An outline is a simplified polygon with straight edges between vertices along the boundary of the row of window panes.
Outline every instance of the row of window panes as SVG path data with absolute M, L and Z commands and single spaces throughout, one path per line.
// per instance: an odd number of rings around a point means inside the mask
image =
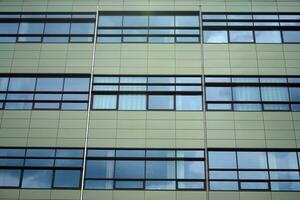
M 173 26 L 180 27 L 199 27 L 199 16 L 195 15 L 191 15 L 173 16 L 169 16 L 163 15 L 165 16 L 153 15 L 148 16 L 142 15 L 128 15 L 124 16 L 112 15 L 102 15 L 100 16 L 99 17 L 99 22 L 98 26 L 101 27 L 155 27 L 175 27 Z
M 94 23 L 74 23 L 76 22 L 70 23 L 38 23 L 32 22 L 10 23 L 4 23 L 0 22 L 0 34 L 11 35 L 19 34 L 20 35 L 70 35 L 68 34 L 75 35 L 90 35 L 94 34 Z
M 270 30 L 263 31 L 241 30 L 232 30 L 228 31 L 224 30 L 205 30 L 204 32 L 203 30 L 204 43 L 299 43 L 300 41 L 300 31 L 284 31 Z
M 85 189 L 110 189 L 114 188 L 133 189 L 144 189 L 164 190 L 185 189 L 204 189 L 203 181 L 206 177 L 204 171 L 204 160 L 197 160 L 203 158 L 203 151 L 189 150 L 177 150 L 177 157 L 182 158 L 194 158 L 191 160 L 161 160 L 161 158 L 169 158 L 174 156 L 175 150 L 147 150 L 146 155 L 144 150 L 120 150 L 88 149 L 88 156 L 94 160 L 88 159 L 85 180 Z M 285 191 L 300 190 L 299 161 L 299 153 L 292 151 L 223 151 L 209 150 L 208 155 L 209 177 L 210 181 L 209 186 L 210 190 L 281 190 Z M 56 169 L 52 170 L 44 169 L 24 169 L 22 178 L 20 169 L 15 169 L 8 168 L 0 170 L 0 187 L 17 187 L 28 188 L 78 188 L 81 175 L 81 167 L 77 170 L 66 169 Z M 56 156 L 56 162 L 60 161 L 69 165 L 62 165 L 66 167 L 74 166 L 74 161 L 81 160 L 83 151 L 79 149 L 58 149 L 55 156 L 55 149 L 27 149 L 26 156 L 30 166 L 40 167 L 41 168 L 49 166 L 44 164 L 50 161 Z M 16 158 L 24 158 L 25 154 L 25 149 L 1 149 L 0 152 L 2 166 L 11 158 L 10 166 L 20 166 L 12 163 L 17 163 Z M 153 159 L 145 161 L 143 156 L 148 155 Z M 108 159 L 114 156 L 118 156 L 124 159 Z M 139 159 L 127 159 L 131 157 L 141 158 Z M 55 173 L 54 184 L 52 181 Z M 177 177 L 177 187 L 175 183 Z M 114 186 L 112 178 L 115 181 Z
M 219 20 L 217 19 L 223 20 L 227 19 L 228 20 L 269 20 L 279 20 L 277 19 L 284 20 L 300 20 L 300 15 L 298 14 L 293 13 L 287 14 L 266 13 L 262 14 L 263 13 L 251 14 L 247 14 L 249 13 L 243 14 L 228 13 L 224 14 L 214 14 L 204 13 L 202 16 L 203 20 Z
M 122 110 L 175 110 L 202 110 L 202 95 L 175 95 L 177 96 L 171 95 L 142 95 L 138 94 L 134 95 L 119 95 L 93 95 L 93 104 L 92 108 L 96 110 L 117 110 L 115 109 Z
M 102 83 L 135 83 L 162 84 L 201 84 L 201 77 L 154 77 L 128 77 L 127 76 L 121 77 L 107 77 L 101 76 L 103 77 L 97 76 L 95 77 L 94 78 L 94 84 L 97 83 L 101 84 Z
M 11 13 L 0 13 L 0 19 L 40 19 L 46 19 L 44 18 L 51 19 L 91 19 L 95 19 L 96 17 L 96 15 L 92 13 L 78 13 L 74 14 L 70 13 L 62 13 L 58 14 L 48 13 L 43 14 L 27 13 L 9 14 Z
M 206 103 L 206 107 L 208 111 L 233 111 L 231 110 L 238 111 L 291 111 L 300 111 L 300 104 L 291 104 L 285 103 L 287 104 L 281 103 L 264 104 L 260 103 L 227 103 Z
M 279 190 L 287 191 L 300 190 L 299 162 L 298 161 L 299 153 L 295 152 L 280 152 L 276 151 L 272 152 L 259 151 L 255 152 L 247 151 L 209 151 L 208 157 L 209 163 L 209 179 L 210 181 L 209 186 L 210 190 L 268 190 L 270 189 L 274 191 Z

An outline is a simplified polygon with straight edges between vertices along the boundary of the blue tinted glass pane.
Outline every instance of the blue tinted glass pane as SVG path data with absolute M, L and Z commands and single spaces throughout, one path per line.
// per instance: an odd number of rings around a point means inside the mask
M 124 16 L 123 19 L 123 26 L 148 26 L 148 16 Z
M 36 78 L 21 78 L 15 77 L 17 78 L 10 78 L 9 86 L 9 90 L 12 91 L 33 91 L 35 87 Z
M 236 101 L 260 101 L 260 92 L 259 87 L 233 87 L 233 100 Z
M 204 184 L 203 182 L 189 181 L 191 182 L 184 181 L 186 182 L 181 181 L 179 182 L 178 183 L 178 189 L 204 189 Z
M 0 34 L 17 34 L 19 23 L 0 23 Z
M 15 110 L 13 109 L 18 110 L 28 110 L 32 109 L 32 103 L 14 103 L 6 102 L 5 105 L 5 109 L 9 109 L 8 110 L 10 109 Z
M 289 97 L 288 88 L 286 87 L 261 87 L 262 102 L 263 101 L 289 101 Z
M 156 110 L 154 109 L 160 110 L 169 109 L 169 110 L 174 108 L 174 96 L 170 95 L 149 95 L 148 98 L 148 108 Z
M 0 78 L 0 91 L 6 91 L 7 90 L 8 82 L 8 78 Z
M 48 43 L 67 43 L 69 40 L 69 38 L 67 37 L 43 37 L 43 42 Z
M 206 90 L 206 100 L 209 101 L 230 101 L 232 100 L 232 96 L 231 87 L 207 87 Z
M 94 32 L 94 23 L 72 23 L 71 26 L 71 34 L 93 34 Z
M 298 169 L 297 157 L 296 152 L 268 152 L 268 156 L 269 168 L 272 169 Z
M 64 91 L 84 91 L 82 92 L 86 91 L 86 93 L 89 89 L 89 78 L 65 78 L 64 89 Z
M 174 43 L 175 41 L 174 37 L 149 37 L 149 43 Z
M 203 31 L 204 37 L 204 43 L 227 43 L 228 41 L 227 31 Z
M 267 160 L 266 153 L 264 152 L 237 152 L 238 160 L 238 167 L 241 169 L 267 169 Z
M 229 31 L 230 38 L 230 42 L 242 42 L 240 43 L 247 42 L 245 43 L 250 42 L 254 42 L 253 33 L 252 31 Z
M 239 111 L 261 111 L 262 109 L 262 105 L 260 104 L 234 104 L 233 107 L 234 105 L 234 110 Z
M 27 151 L 26 156 L 29 157 L 54 157 L 55 153 L 55 150 L 53 149 L 27 149 Z
M 199 16 L 175 16 L 175 22 L 176 26 L 189 27 L 198 27 L 199 25 Z
M 87 164 L 86 178 L 113 178 L 114 166 L 114 162 L 111 160 L 89 160 L 88 159 Z
M 262 77 L 261 79 L 260 77 L 260 82 L 263 83 L 286 83 L 287 81 L 287 79 L 285 78 L 278 77 L 274 78 L 270 77 Z
M 15 43 L 16 41 L 16 37 L 0 37 L 0 43 Z
M 194 43 L 199 42 L 199 37 L 176 37 L 176 41 L 178 42 L 189 43 Z
M 146 152 L 146 156 L 149 157 L 166 157 L 164 158 L 169 157 L 175 157 L 175 151 L 169 150 L 147 150 Z
M 61 91 L 63 87 L 63 78 L 38 78 L 37 81 L 36 91 Z
M 122 16 L 100 16 L 99 19 L 99 26 L 122 26 Z
M 119 110 L 145 110 L 146 108 L 146 95 L 119 95 Z
M 177 157 L 180 158 L 204 158 L 204 152 L 201 150 L 177 150 Z
M 275 180 L 299 180 L 299 172 L 297 171 L 271 171 L 269 172 L 270 174 L 270 179 Z
M 56 157 L 62 157 L 60 158 L 66 157 L 81 158 L 83 155 L 83 150 L 77 149 L 57 149 L 56 152 Z
M 66 167 L 81 167 L 82 165 L 82 160 L 80 159 L 56 159 L 55 164 L 55 166 Z
M 149 16 L 149 26 L 156 26 L 154 27 L 161 26 L 165 26 L 169 27 L 170 26 L 174 26 L 174 16 Z
M 123 37 L 123 42 L 147 42 L 147 37 Z
M 276 191 L 296 191 L 300 190 L 300 182 L 271 182 L 271 190 Z
M 33 98 L 33 94 L 28 94 L 18 93 L 20 94 L 10 93 L 12 94 L 7 94 L 7 100 L 32 100 Z
M 145 151 L 143 150 L 116 150 L 116 157 L 144 157 L 145 155 Z
M 238 182 L 230 181 L 210 181 L 209 186 L 211 191 L 212 190 L 238 190 Z
M 12 170 L 0 169 L 0 187 L 19 187 L 20 180 L 21 174 L 21 170 Z
M 44 29 L 44 23 L 20 23 L 19 32 L 19 34 L 42 34 Z
M 123 189 L 121 188 L 136 189 L 134 188 L 138 189 L 141 189 L 145 186 L 142 185 L 144 185 L 142 181 L 116 181 L 115 184 L 115 188 L 118 188 Z
M 196 95 L 176 95 L 176 110 L 202 110 L 202 96 Z
M 59 105 L 61 104 L 58 103 L 35 103 L 34 105 L 34 109 L 59 109 Z
M 146 161 L 146 178 L 153 179 L 170 179 L 175 178 L 175 161 Z
M 107 180 L 86 180 L 85 183 L 85 189 L 112 189 L 113 187 L 113 181 Z
M 1 157 L 0 162 L 0 166 L 23 166 L 24 162 L 24 159 L 2 159 Z
M 35 94 L 35 100 L 60 100 L 61 98 L 61 94 Z
M 45 31 L 44 34 L 69 34 L 70 28 L 70 23 L 46 23 L 45 27 Z
M 281 38 L 280 31 L 255 31 L 256 44 L 257 43 L 281 43 Z
M 97 39 L 97 43 L 120 43 L 121 41 L 121 37 L 98 37 Z
M 26 159 L 25 162 L 25 166 L 50 166 L 50 167 L 54 165 L 54 160 L 52 159 Z
M 242 189 L 249 190 L 265 190 L 269 189 L 269 185 L 268 182 L 241 182 L 240 185 L 241 189 L 244 190 Z
M 290 98 L 292 102 L 300 102 L 300 87 L 290 87 L 289 90 L 290 94 Z
M 59 188 L 78 188 L 80 184 L 80 177 L 81 173 L 80 170 L 55 170 L 54 185 L 54 187 Z
M 87 110 L 87 103 L 62 103 L 62 107 L 61 105 L 62 110 Z
M 228 168 L 234 169 L 237 167 L 236 164 L 236 153 L 234 152 L 215 152 L 211 151 L 213 152 L 209 152 L 209 168 L 219 168 L 230 169 Z
M 265 111 L 266 110 L 276 110 L 281 111 L 290 110 L 290 108 L 288 104 L 264 104 L 263 106 Z
M 237 172 L 235 171 L 209 171 L 209 178 L 212 179 L 218 180 L 219 179 L 225 180 L 228 179 L 228 180 L 233 179 L 237 179 Z
M 145 186 L 146 189 L 149 190 L 174 190 L 176 189 L 176 185 L 175 181 L 146 181 Z
M 92 42 L 93 40 L 93 38 L 91 37 L 71 37 L 70 40 L 70 42 Z
M 269 176 L 268 171 L 239 171 L 239 179 L 245 179 L 249 180 L 253 179 L 254 181 L 254 179 L 259 180 L 265 180 L 269 179 Z
M 283 38 L 284 42 L 289 43 L 299 43 L 300 41 L 300 31 L 282 31 L 283 35 Z
M 210 110 L 230 110 L 232 109 L 232 105 L 230 104 L 226 104 L 222 103 L 216 104 L 210 103 L 208 104 L 207 105 L 207 109 Z
M 25 149 L 8 149 L 2 148 L 4 149 L 0 149 L 0 156 L 3 157 L 16 157 L 20 156 L 21 157 L 25 156 Z
M 89 149 L 87 154 L 89 158 L 90 157 L 114 157 L 115 153 L 115 151 L 113 150 L 101 150 Z
M 115 178 L 119 178 L 132 179 L 144 178 L 144 174 L 145 162 L 143 161 L 132 161 L 122 160 L 118 160 L 116 161 L 115 170 Z
M 22 188 L 51 188 L 52 180 L 52 175 L 53 171 L 51 170 L 24 170 L 22 184 Z
M 300 111 L 300 104 L 293 104 L 291 105 L 292 111 Z
M 204 174 L 204 162 L 200 161 L 177 161 L 177 178 L 182 179 L 204 179 L 205 175 Z
M 117 96 L 115 95 L 94 95 L 93 98 L 93 109 L 116 109 L 117 100 Z

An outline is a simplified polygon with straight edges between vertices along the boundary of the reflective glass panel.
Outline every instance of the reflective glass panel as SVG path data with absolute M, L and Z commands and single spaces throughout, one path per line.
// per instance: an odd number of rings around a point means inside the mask
M 213 151 L 209 152 L 209 168 L 216 168 L 233 169 L 237 168 L 236 157 L 236 153 L 234 152 L 216 152 Z
M 170 110 L 174 108 L 174 96 L 170 95 L 149 95 L 148 98 L 148 108 L 150 109 L 159 110 L 163 110 L 165 109 Z
M 140 26 L 138 27 L 148 26 L 148 16 L 124 16 L 123 19 L 123 26 Z
M 89 78 L 65 78 L 64 87 L 64 91 L 84 91 L 82 92 L 86 91 L 86 93 L 89 89 Z
M 202 110 L 202 96 L 198 95 L 176 95 L 176 110 Z
M 9 87 L 8 91 L 33 91 L 35 87 L 36 78 L 20 78 L 16 77 L 14 78 L 10 78 Z
M 114 161 L 112 160 L 89 160 L 88 159 L 87 164 L 86 178 L 113 178 L 114 168 Z
M 43 34 L 44 27 L 44 23 L 32 23 L 22 22 L 21 24 L 20 22 L 19 33 L 20 34 Z
M 36 91 L 62 91 L 63 85 L 63 78 L 38 78 L 37 81 Z
M 296 152 L 268 152 L 268 156 L 269 168 L 272 169 L 298 169 L 297 157 Z
M 145 110 L 146 108 L 146 95 L 119 95 L 119 110 Z
M 18 29 L 19 25 L 19 23 L 0 23 L 0 34 L 17 34 Z
M 115 178 L 124 179 L 143 179 L 144 177 L 145 163 L 144 161 L 128 160 L 117 160 L 115 163 Z
M 71 32 L 69 33 L 74 34 L 93 34 L 94 32 L 94 23 L 72 23 L 71 26 Z
M 203 35 L 204 39 L 204 43 L 227 43 L 228 41 L 227 31 L 209 31 L 205 30 L 207 31 L 203 31 L 204 37 Z
M 153 27 L 162 26 L 168 26 L 166 27 L 174 26 L 174 16 L 149 16 L 149 26 L 155 26 Z
M 233 92 L 233 100 L 236 101 L 260 101 L 260 91 L 259 87 L 234 87 L 232 88 Z
M 0 169 L 0 187 L 19 187 L 21 174 L 21 170 L 16 170 Z
M 232 96 L 231 87 L 210 87 L 210 86 L 206 88 L 206 100 L 209 101 L 232 101 Z
M 182 179 L 204 179 L 205 175 L 204 174 L 204 162 L 202 161 L 177 161 L 177 178 Z
M 286 87 L 261 87 L 262 102 L 263 101 L 289 101 L 289 97 L 288 88 Z
M 94 95 L 93 98 L 93 109 L 116 109 L 117 100 L 117 96 L 115 95 Z
M 45 28 L 44 34 L 69 34 L 70 28 L 70 23 L 46 23 Z
M 238 42 L 242 43 L 244 42 L 248 43 L 246 42 L 252 42 L 250 43 L 254 42 L 253 33 L 252 31 L 229 31 L 230 41 L 231 42 Z
M 238 160 L 238 167 L 241 169 L 267 169 L 267 160 L 266 153 L 264 152 L 237 152 Z
M 52 175 L 53 171 L 51 170 L 24 170 L 22 184 L 22 188 L 51 188 L 52 182 Z
M 282 31 L 283 37 L 283 41 L 286 43 L 299 43 L 300 41 L 300 31 Z
M 54 186 L 56 188 L 78 188 L 80 184 L 80 178 L 81 174 L 80 170 L 55 170 L 54 183 L 53 187 Z
M 171 179 L 175 178 L 175 161 L 146 161 L 146 178 L 151 179 Z M 182 171 L 182 175 L 184 174 Z
M 256 44 L 257 43 L 281 43 L 281 36 L 280 31 L 255 31 Z

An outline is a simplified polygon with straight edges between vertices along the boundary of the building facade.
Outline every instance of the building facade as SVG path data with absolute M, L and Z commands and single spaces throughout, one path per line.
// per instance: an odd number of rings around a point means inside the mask
M 159 200 L 300 200 L 300 0 L 43 0 L 0 0 L 0 200 L 55 200 Z

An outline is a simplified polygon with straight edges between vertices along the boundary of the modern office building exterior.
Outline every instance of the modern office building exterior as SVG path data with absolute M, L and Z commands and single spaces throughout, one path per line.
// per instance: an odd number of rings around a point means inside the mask
M 300 200 L 300 0 L 0 0 L 0 200 L 212 200 Z

